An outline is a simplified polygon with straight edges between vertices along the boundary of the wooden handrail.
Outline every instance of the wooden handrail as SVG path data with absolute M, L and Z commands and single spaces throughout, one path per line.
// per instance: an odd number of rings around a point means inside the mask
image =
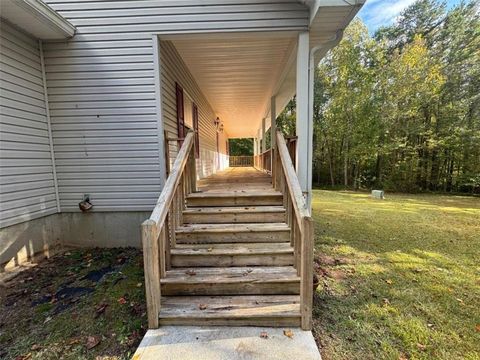
M 173 198 L 174 192 L 180 181 L 180 177 L 182 174 L 188 159 L 188 156 L 191 150 L 193 144 L 194 136 L 194 132 L 189 132 L 186 137 L 184 142 L 176 158 L 169 176 L 166 181 L 162 191 L 152 212 L 150 219 L 156 222 L 157 226 L 162 224 L 164 222 L 168 212 L 169 207 Z
M 291 243 L 294 248 L 294 263 L 301 280 L 300 289 L 300 300 L 301 322 L 302 329 L 306 330 L 310 330 L 312 326 L 313 288 L 313 259 L 314 231 L 313 222 L 306 204 L 294 166 L 283 135 L 279 130 L 276 134 L 276 144 L 274 153 L 275 157 L 273 163 L 273 173 L 274 185 L 277 190 L 281 190 L 284 195 L 284 204 L 286 211 L 287 223 L 289 224 L 291 235 Z
M 141 229 L 144 263 L 145 285 L 148 322 L 149 328 L 158 328 L 161 294 L 160 281 L 165 275 L 166 270 L 170 268 L 170 247 L 175 245 L 175 231 L 182 221 L 181 217 L 185 204 L 186 195 L 196 191 L 195 151 L 194 144 L 194 132 L 189 132 L 185 138 L 168 177 L 149 219 L 142 223 Z
M 277 145 L 279 158 L 280 158 L 283 170 L 288 187 L 293 198 L 293 204 L 298 221 L 301 221 L 301 217 L 310 216 L 309 212 L 306 206 L 306 202 L 302 192 L 298 178 L 289 153 L 286 144 L 283 134 L 279 131 L 277 131 Z

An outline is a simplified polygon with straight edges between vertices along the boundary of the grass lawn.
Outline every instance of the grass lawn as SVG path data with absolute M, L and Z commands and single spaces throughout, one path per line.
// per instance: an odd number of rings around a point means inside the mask
M 313 208 L 316 230 L 315 267 L 319 282 L 314 301 L 314 333 L 324 359 L 480 359 L 480 199 L 471 197 L 427 195 L 388 194 L 386 200 L 375 200 L 363 193 L 323 191 L 314 191 Z

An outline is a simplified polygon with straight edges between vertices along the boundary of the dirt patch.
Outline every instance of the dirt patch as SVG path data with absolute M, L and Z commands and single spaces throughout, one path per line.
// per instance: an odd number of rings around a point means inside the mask
M 138 249 L 128 249 L 85 249 L 65 252 L 41 263 L 18 272 L 14 276 L 4 277 L 0 285 L 0 359 L 100 359 L 129 359 L 146 331 L 146 314 L 143 284 L 143 265 L 141 253 Z

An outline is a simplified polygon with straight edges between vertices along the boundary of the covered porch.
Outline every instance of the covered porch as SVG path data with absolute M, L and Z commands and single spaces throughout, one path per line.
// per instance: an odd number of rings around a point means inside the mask
M 276 141 L 276 119 L 292 98 L 296 96 L 296 128 L 295 139 L 288 139 L 295 169 L 303 193 L 310 205 L 313 120 L 313 75 L 315 67 L 326 52 L 340 41 L 344 29 L 362 5 L 362 1 L 347 2 L 339 0 L 324 2 L 306 2 L 311 11 L 306 32 L 295 29 L 271 30 L 267 28 L 244 32 L 230 31 L 217 32 L 213 30 L 199 33 L 160 33 L 153 36 L 154 55 L 158 61 L 155 65 L 158 74 L 159 98 L 160 102 L 159 113 L 163 121 L 159 130 L 165 134 L 165 161 L 170 168 L 179 150 L 180 141 L 190 129 L 196 133 L 195 143 L 197 176 L 201 179 L 228 167 L 228 140 L 238 138 L 254 138 L 255 167 L 271 172 L 275 158 L 272 152 Z M 297 4 L 292 11 L 300 17 L 304 16 L 305 8 Z
M 310 212 L 313 118 L 313 80 L 314 68 L 322 56 L 341 39 L 342 31 L 362 4 L 331 0 L 322 6 L 311 9 L 308 29 L 304 31 L 285 29 L 281 31 L 259 30 L 242 32 L 162 33 L 153 36 L 154 56 L 158 93 L 159 133 L 164 135 L 165 161 L 168 170 L 163 189 L 149 219 L 142 224 L 146 289 L 149 327 L 155 329 L 162 325 L 269 326 L 290 326 L 310 330 L 312 325 L 313 271 L 313 225 Z M 232 138 L 254 138 L 255 167 L 228 168 L 228 142 Z M 276 118 L 292 97 L 296 95 L 296 139 L 285 138 L 282 132 L 276 129 Z

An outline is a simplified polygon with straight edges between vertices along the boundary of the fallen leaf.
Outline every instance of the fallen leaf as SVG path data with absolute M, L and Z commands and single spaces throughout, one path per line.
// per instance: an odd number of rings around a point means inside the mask
M 422 351 L 425 351 L 426 349 L 426 345 L 419 343 L 417 343 L 417 348 Z
M 31 350 L 34 351 L 40 350 L 42 348 L 41 345 L 37 344 L 33 344 L 31 347 Z
M 433 328 L 434 326 L 434 324 L 430 323 L 428 323 L 427 326 L 429 328 Z
M 476 324 L 476 328 L 475 326 L 476 332 L 480 332 L 480 324 Z
M 138 284 L 136 285 L 138 288 L 142 287 L 142 283 L 138 282 L 140 283 L 136 283 Z
M 70 345 L 79 344 L 81 342 L 79 338 L 72 338 L 70 339 L 69 339 L 67 343 Z
M 293 334 L 292 330 L 288 329 L 287 330 L 283 330 L 283 334 L 288 337 L 291 338 L 293 338 L 294 334 Z
M 464 301 L 462 299 L 458 298 L 455 299 L 461 304 L 464 304 Z
M 87 339 L 86 346 L 87 350 L 89 350 L 93 348 L 99 344 L 101 340 L 100 336 L 88 336 Z
M 29 354 L 17 356 L 15 359 L 16 360 L 27 360 L 31 358 L 32 356 L 32 354 L 31 353 L 27 353 Z
M 201 310 L 203 310 L 207 309 L 207 305 L 205 304 L 199 304 L 198 308 Z
M 108 306 L 108 304 L 106 303 L 102 303 L 96 308 L 95 312 L 96 312 L 94 317 L 97 318 L 102 314 L 103 314 Z
M 212 252 L 213 250 L 213 248 L 208 248 L 207 250 L 208 252 Z
M 394 283 L 393 282 L 391 279 L 387 279 L 385 282 L 390 285 Z
M 268 338 L 268 333 L 265 331 L 264 331 L 260 333 L 260 337 L 266 339 Z
M 118 299 L 118 303 L 122 304 L 122 305 L 127 303 L 126 299 L 123 297 L 122 297 Z
M 44 324 L 52 320 L 52 318 L 53 317 L 49 316 L 45 319 Z
M 196 272 L 194 270 L 190 269 L 191 270 L 188 270 L 184 273 L 191 276 L 197 275 L 196 274 Z

